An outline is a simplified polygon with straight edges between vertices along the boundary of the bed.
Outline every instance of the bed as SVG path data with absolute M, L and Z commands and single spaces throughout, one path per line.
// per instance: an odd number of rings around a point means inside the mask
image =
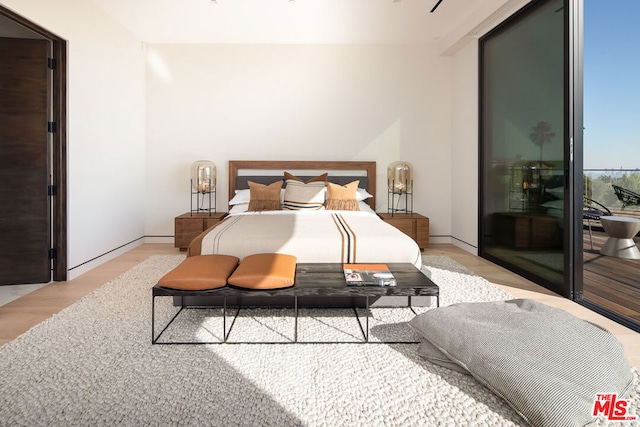
M 376 162 L 344 161 L 229 161 L 229 179 L 230 213 L 225 219 L 196 238 L 188 247 L 187 256 L 206 254 L 219 254 L 234 255 L 241 259 L 254 253 L 284 253 L 296 256 L 299 263 L 412 263 L 417 269 L 422 267 L 421 253 L 416 241 L 382 220 L 375 212 Z M 286 172 L 308 185 L 326 173 L 325 192 L 321 198 L 325 202 L 322 209 L 288 209 L 248 211 L 250 182 L 267 186 L 276 186 L 280 192 L 279 208 L 291 202 L 287 195 L 287 186 L 293 185 L 291 180 L 283 180 Z M 357 180 L 357 202 L 359 210 L 329 209 L 329 186 L 347 186 Z M 329 303 L 326 298 L 305 297 L 299 300 L 299 306 L 324 306 L 339 307 L 364 306 L 364 299 L 335 297 Z M 289 305 L 290 301 L 256 297 L 245 299 L 239 297 L 237 301 L 227 301 L 232 304 L 258 306 Z M 370 304 L 375 306 L 406 305 L 408 301 L 406 297 L 383 297 Z M 414 297 L 411 302 L 415 305 L 426 305 L 431 303 L 430 297 Z M 202 301 L 184 300 L 186 305 L 202 305 Z
M 295 255 L 300 263 L 409 263 L 421 268 L 421 252 L 414 240 L 383 220 L 374 212 L 376 167 L 375 162 L 322 161 L 229 161 L 229 191 L 231 206 L 229 217 L 196 238 L 188 248 L 188 256 L 204 254 L 221 254 L 234 255 L 241 259 L 250 254 L 275 252 Z M 305 187 L 323 188 L 324 182 L 312 181 L 326 174 L 327 186 L 337 185 L 341 187 L 358 182 L 356 194 L 357 210 L 351 210 L 354 206 L 339 205 L 339 209 L 331 209 L 329 203 L 330 189 L 326 188 L 321 196 L 322 206 L 315 205 L 308 209 L 309 199 L 299 203 L 292 186 L 304 187 L 299 191 L 315 191 Z M 279 209 L 254 211 L 248 210 L 249 200 L 249 182 L 266 185 L 281 185 L 280 194 L 281 200 Z M 301 181 L 292 179 L 284 180 L 285 172 Z M 282 208 L 295 203 L 294 208 Z

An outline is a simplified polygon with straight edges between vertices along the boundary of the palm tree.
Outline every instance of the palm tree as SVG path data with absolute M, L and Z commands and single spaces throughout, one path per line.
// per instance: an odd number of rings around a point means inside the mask
M 530 138 L 534 143 L 540 147 L 540 161 L 542 161 L 542 153 L 544 144 L 550 142 L 555 135 L 555 133 L 551 131 L 552 127 L 548 122 L 544 122 L 540 121 L 536 125 L 532 127 L 533 132 L 530 134 Z

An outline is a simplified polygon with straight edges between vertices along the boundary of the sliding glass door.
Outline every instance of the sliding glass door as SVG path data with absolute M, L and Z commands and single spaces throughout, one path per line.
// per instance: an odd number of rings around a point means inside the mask
M 573 298 L 573 242 L 573 189 L 571 148 L 573 121 L 570 69 L 568 3 L 562 0 L 535 1 L 480 40 L 480 217 L 480 255 L 512 270 L 566 297 Z
M 637 138 L 640 133 L 640 86 L 637 79 L 640 74 L 640 34 L 635 26 L 640 15 L 640 2 L 636 0 L 584 0 L 584 169 L 586 202 L 600 212 L 633 221 L 640 219 L 640 206 L 633 203 L 633 194 L 640 194 L 640 145 Z M 630 256 L 635 252 L 630 243 L 617 257 L 600 253 L 609 237 L 597 215 L 585 220 L 583 278 L 583 304 L 592 309 L 640 333 L 640 261 Z M 640 235 L 635 235 L 632 240 L 636 247 L 640 247 Z

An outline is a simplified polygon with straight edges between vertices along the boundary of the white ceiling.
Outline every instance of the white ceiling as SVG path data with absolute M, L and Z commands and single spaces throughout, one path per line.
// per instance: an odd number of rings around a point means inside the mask
M 91 0 L 142 40 L 149 43 L 253 43 L 284 44 L 307 43 L 330 44 L 407 44 L 436 42 L 471 19 L 480 9 L 495 8 L 496 4 L 504 4 L 508 0 L 443 0 L 435 12 L 429 13 L 436 0 L 235 0 L 132 0 Z

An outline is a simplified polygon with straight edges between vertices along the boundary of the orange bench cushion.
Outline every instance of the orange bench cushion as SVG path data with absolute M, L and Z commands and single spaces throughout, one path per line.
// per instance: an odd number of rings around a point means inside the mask
M 227 284 L 227 280 L 239 263 L 239 258 L 227 255 L 200 255 L 198 256 L 192 256 L 187 258 L 175 268 L 166 274 L 158 281 L 158 285 L 167 288 L 190 291 L 194 291 L 212 289 L 223 287 Z
M 256 254 L 245 257 L 235 271 L 228 280 L 228 284 L 239 287 L 253 289 L 276 289 L 289 287 L 294 285 L 297 257 L 285 254 L 267 253 L 265 254 Z

